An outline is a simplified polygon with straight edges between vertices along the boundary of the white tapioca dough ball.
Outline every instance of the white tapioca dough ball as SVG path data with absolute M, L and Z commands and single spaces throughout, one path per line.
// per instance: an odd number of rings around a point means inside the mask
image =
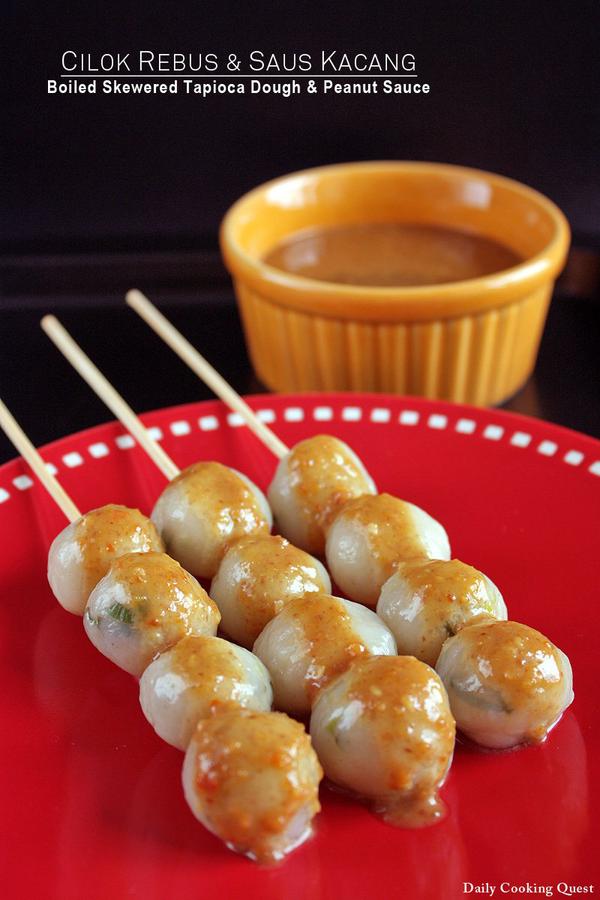
M 326 556 L 328 567 L 334 581 L 352 600 L 375 607 L 382 587 L 401 561 L 416 558 L 450 559 L 450 547 L 448 537 L 442 525 L 423 510 L 411 503 L 384 493 L 373 496 L 364 496 L 347 502 L 333 520 L 327 533 Z
M 274 693 L 274 703 L 277 708 L 295 715 L 307 714 L 319 691 L 355 659 L 363 655 L 391 655 L 396 653 L 394 638 L 389 630 L 373 612 L 363 606 L 341 598 L 322 594 L 293 600 L 266 626 L 254 645 L 254 651 L 270 672 Z
M 467 626 L 443 645 L 436 668 L 445 685 L 458 729 L 481 746 L 500 749 L 524 743 L 538 743 L 544 740 L 573 699 L 572 672 L 568 657 L 542 634 L 530 627 L 513 621 L 497 621 Z
M 226 709 L 246 708 L 264 711 L 270 710 L 272 702 L 272 691 L 268 672 L 260 660 L 247 650 L 220 638 L 196 635 L 185 637 L 149 664 L 140 678 L 140 703 L 144 714 L 159 736 L 175 747 L 185 750 L 199 721 Z
M 312 831 L 312 820 L 319 810 L 318 791 L 322 770 L 303 726 L 282 714 L 243 710 L 236 712 L 225 712 L 200 721 L 186 752 L 182 776 L 185 797 L 193 813 L 206 828 L 219 837 L 232 849 L 262 863 L 275 863 L 308 838 Z
M 251 648 L 263 628 L 290 600 L 309 594 L 331 592 L 331 583 L 328 573 L 320 561 L 289 543 L 286 539 L 279 536 L 261 534 L 248 536 L 239 540 L 228 549 L 211 584 L 210 594 L 217 604 L 222 615 L 221 628 L 230 638 L 246 647 Z
M 61 531 L 50 547 L 48 558 L 48 581 L 59 603 L 68 611 L 83 616 L 90 592 L 107 572 L 113 560 L 121 555 L 132 552 L 163 551 L 164 545 L 154 524 L 138 510 L 111 504 L 90 511 Z
M 442 814 L 444 808 L 437 793 L 446 776 L 453 756 L 455 725 L 444 686 L 433 669 L 411 656 L 385 657 L 381 656 L 358 660 L 321 692 L 312 711 L 310 729 L 312 740 L 326 775 L 334 782 L 372 801 L 377 811 L 392 824 L 413 827 L 429 824 Z
M 114 561 L 105 577 L 99 582 L 90 595 L 84 616 L 85 631 L 98 650 L 120 667 L 138 678 L 156 655 L 165 651 L 187 635 L 215 635 L 220 619 L 218 608 L 199 583 L 174 560 L 165 554 L 152 552 L 144 554 L 127 554 Z
M 318 435 L 299 442 L 280 462 L 268 491 L 268 497 L 280 532 L 295 545 L 310 553 L 322 556 L 324 552 L 326 531 L 329 521 L 344 502 L 360 495 L 377 493 L 373 480 L 356 454 L 342 441 L 330 435 Z
M 159 498 L 152 513 L 152 518 L 163 538 L 168 553 L 176 559 L 190 572 L 198 578 L 213 578 L 227 547 L 236 540 L 247 534 L 268 533 L 272 525 L 272 515 L 266 499 L 260 489 L 241 473 L 217 462 L 199 462 L 182 471 L 165 489 Z
M 377 613 L 394 634 L 399 654 L 412 655 L 431 666 L 435 666 L 444 641 L 466 625 L 487 618 L 502 620 L 507 619 L 507 610 L 500 591 L 488 577 L 474 568 L 458 560 L 415 560 L 399 563 L 396 572 L 384 583 L 376 608 Z

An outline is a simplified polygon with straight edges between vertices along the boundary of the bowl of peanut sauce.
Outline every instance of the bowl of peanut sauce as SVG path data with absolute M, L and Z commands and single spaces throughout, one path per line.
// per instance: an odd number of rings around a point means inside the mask
M 223 256 L 234 282 L 250 355 L 258 377 L 273 391 L 350 390 L 391 392 L 486 405 L 500 403 L 520 388 L 533 370 L 554 283 L 564 264 L 570 241 L 569 225 L 560 210 L 542 194 L 511 179 L 474 169 L 434 163 L 384 161 L 333 165 L 291 174 L 260 186 L 239 199 L 224 217 L 220 236 Z

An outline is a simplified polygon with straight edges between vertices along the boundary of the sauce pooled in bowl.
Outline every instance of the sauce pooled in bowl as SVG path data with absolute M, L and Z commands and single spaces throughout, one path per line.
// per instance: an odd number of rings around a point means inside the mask
M 512 250 L 493 239 L 445 227 L 411 224 L 382 223 L 322 228 L 300 232 L 280 242 L 265 255 L 264 262 L 285 272 L 313 279 L 335 283 L 383 287 L 417 286 L 454 282 L 480 277 L 518 265 L 523 259 Z

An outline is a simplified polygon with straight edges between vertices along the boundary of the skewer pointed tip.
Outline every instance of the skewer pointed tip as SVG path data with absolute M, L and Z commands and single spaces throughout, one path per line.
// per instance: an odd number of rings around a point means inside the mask
M 40 321 L 41 327 L 46 331 L 47 327 L 58 322 L 55 316 L 51 314 L 45 314 Z
M 143 294 L 136 288 L 132 288 L 126 292 L 125 298 L 127 305 L 132 305 L 140 299 L 143 299 Z

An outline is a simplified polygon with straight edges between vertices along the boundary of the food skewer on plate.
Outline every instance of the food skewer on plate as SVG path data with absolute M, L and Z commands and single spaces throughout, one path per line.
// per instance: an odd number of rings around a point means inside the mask
M 130 290 L 125 301 L 225 403 L 241 415 L 251 429 L 280 460 L 268 491 L 268 497 L 278 526 L 282 534 L 296 545 L 313 554 L 326 557 L 329 570 L 334 580 L 351 600 L 375 607 L 383 585 L 392 574 L 400 561 L 415 558 L 450 560 L 450 546 L 448 537 L 442 525 L 416 505 L 384 493 L 378 495 L 375 483 L 354 451 L 338 439 L 329 435 L 319 435 L 299 442 L 289 451 L 248 405 L 150 301 L 139 290 Z
M 141 702 L 144 713 L 160 735 L 187 752 L 183 775 L 186 797 L 193 813 L 231 848 L 262 862 L 276 862 L 311 836 L 313 818 L 319 810 L 318 787 L 323 773 L 304 727 L 281 714 L 270 712 L 272 695 L 268 673 L 259 659 L 244 649 L 212 636 L 218 623 L 218 610 L 197 582 L 165 554 L 149 551 L 142 558 L 132 552 L 118 558 L 93 592 L 85 615 L 98 615 L 100 600 L 112 625 L 112 638 L 101 650 L 123 668 L 140 675 L 152 656 L 157 656 L 142 679 Z M 210 629 L 185 629 L 189 637 L 167 629 L 166 644 L 173 648 L 165 653 L 165 630 L 161 617 L 174 598 L 161 608 L 155 607 L 166 586 L 181 595 L 181 578 L 188 578 L 203 595 L 205 619 L 213 618 Z M 0 425 L 73 525 L 82 519 L 80 512 L 48 468 L 4 404 L 0 401 Z M 153 636 L 162 635 L 160 644 L 148 642 L 142 630 L 130 634 L 141 601 L 144 619 L 151 621 Z M 184 606 L 198 614 L 187 588 Z M 123 654 L 118 648 L 132 644 Z M 122 567 L 131 578 L 123 578 Z M 127 586 L 135 588 L 128 597 Z
M 119 666 L 138 676 L 157 653 L 171 646 L 186 634 L 215 635 L 220 618 L 217 607 L 197 581 L 162 551 L 162 543 L 152 523 L 138 511 L 115 505 L 108 505 L 83 515 L 53 475 L 5 405 L 0 400 L 0 425 L 71 523 L 52 542 L 48 559 L 49 582 L 61 604 L 71 612 L 84 613 L 84 627 L 93 643 Z
M 170 482 L 160 496 L 152 512 L 152 517 L 169 553 L 197 578 L 212 578 L 228 545 L 242 536 L 259 533 L 269 534 L 272 524 L 271 510 L 261 490 L 244 475 L 218 462 L 200 461 L 182 471 L 151 436 L 139 418 L 76 343 L 54 316 L 45 316 L 41 324 L 45 332 L 92 389 L 133 436 Z
M 126 296 L 126 301 L 220 399 L 230 408 L 240 414 L 250 429 L 276 457 L 279 463 L 268 493 L 270 503 L 281 534 L 298 547 L 312 554 L 322 556 L 325 548 L 325 528 L 331 518 L 343 502 L 366 493 L 376 494 L 376 486 L 357 455 L 342 441 L 330 435 L 318 435 L 302 441 L 290 449 L 265 425 L 248 405 L 210 364 L 139 290 L 130 290 Z
M 8 437 L 69 521 L 69 525 L 59 533 L 51 545 L 48 557 L 48 580 L 59 603 L 71 613 L 83 615 L 90 593 L 104 576 L 115 559 L 124 554 L 164 550 L 163 543 L 153 523 L 138 510 L 114 504 L 109 504 L 82 514 L 57 480 L 48 470 L 42 458 L 5 405 L 0 400 L 0 424 Z
M 263 494 L 245 475 L 216 462 L 198 462 L 182 472 L 164 450 L 148 433 L 143 423 L 57 320 L 50 315 L 41 320 L 43 329 L 87 383 L 133 436 L 170 481 L 155 505 L 152 518 L 165 542 L 167 551 L 196 577 L 213 579 L 210 593 L 222 612 L 224 633 L 250 649 L 264 625 L 290 600 L 308 593 L 332 591 L 329 577 L 321 562 L 282 538 L 270 535 L 272 520 L 269 506 Z
M 275 598 L 277 585 L 283 580 L 284 591 L 278 602 L 284 609 L 273 619 L 276 609 L 269 608 L 261 618 L 272 620 L 261 632 L 256 645 L 258 654 L 275 679 L 275 696 L 280 709 L 302 713 L 309 712 L 314 692 L 341 670 L 354 655 L 365 653 L 396 653 L 395 642 L 389 630 L 374 613 L 357 604 L 323 594 L 323 588 L 330 590 L 329 578 L 321 565 L 302 551 L 294 551 L 302 556 L 300 589 L 294 572 L 285 571 L 293 547 L 277 544 L 285 566 L 273 576 L 268 595 Z M 130 602 L 121 599 L 122 616 L 109 630 L 106 623 L 114 608 L 114 595 L 125 587 L 127 596 L 132 595 L 131 584 L 132 567 L 125 561 L 117 561 L 110 572 L 91 595 L 85 619 L 87 633 L 103 653 L 135 674 L 140 674 L 150 660 L 141 656 L 139 647 L 132 662 L 123 658 L 122 648 L 112 646 L 123 633 L 130 634 L 131 630 L 123 627 L 134 614 Z M 135 437 L 146 432 L 143 424 L 58 322 L 50 316 L 43 320 L 44 329 L 100 398 L 104 400 Z M 240 547 L 240 534 L 229 530 L 226 539 L 218 533 L 220 544 L 212 551 L 215 557 L 225 557 L 213 582 L 214 593 L 226 607 L 237 576 L 228 570 L 240 563 L 246 574 L 248 566 L 248 534 Z M 189 524 L 184 539 L 194 547 L 193 570 L 198 571 L 197 555 L 206 558 L 206 545 L 215 542 L 210 533 L 214 523 L 206 513 L 207 485 L 197 483 L 198 464 L 175 476 L 175 483 L 187 473 L 192 473 L 194 491 L 199 491 L 206 522 L 197 517 Z M 263 569 L 263 577 L 269 577 L 261 562 L 278 538 L 270 538 L 258 555 L 258 567 Z M 153 582 L 152 596 L 160 595 L 159 580 L 148 571 L 144 579 L 148 585 Z M 166 491 L 153 509 L 153 519 L 161 524 L 161 507 Z M 176 522 L 181 520 L 180 508 L 171 497 L 173 517 Z M 161 448 L 161 459 L 174 471 L 177 467 Z M 258 540 L 269 537 L 262 528 L 249 535 Z M 186 562 L 177 552 L 184 542 L 180 537 L 175 552 L 181 562 Z M 311 602 L 308 587 L 319 588 Z M 213 519 L 219 519 L 222 509 L 216 508 L 212 513 Z M 173 545 L 162 527 L 168 549 Z M 219 484 L 218 495 L 222 503 L 224 492 Z M 143 445 L 151 447 L 155 442 L 148 438 Z M 245 576 L 243 587 L 248 590 L 248 580 Z
M 258 658 L 247 651 L 214 636 L 219 618 L 217 608 L 196 581 L 165 553 L 150 551 L 143 553 L 127 553 L 115 559 L 107 574 L 93 589 L 84 619 L 86 630 L 102 652 L 126 670 L 142 677 L 140 702 L 145 715 L 162 738 L 187 752 L 183 777 L 186 797 L 195 816 L 233 849 L 265 863 L 280 859 L 311 835 L 313 818 L 319 810 L 318 787 L 323 774 L 305 729 L 281 713 L 271 714 L 272 692 L 268 672 Z M 53 475 L 5 405 L 0 400 L 0 425 L 73 526 L 85 518 Z M 94 615 L 108 630 L 108 637 L 96 642 L 86 624 Z M 94 533 L 100 542 L 110 541 L 110 532 Z M 232 750 L 238 767 L 229 765 Z M 183 606 L 188 618 L 182 617 L 178 604 Z M 210 739 L 211 732 L 219 736 L 217 742 Z
M 262 861 L 278 858 L 306 838 L 318 807 L 317 790 L 322 771 L 302 728 L 280 714 L 269 713 L 272 696 L 267 673 L 258 658 L 215 637 L 216 626 L 164 628 L 158 644 L 147 644 L 143 630 L 130 629 L 138 614 L 137 595 L 122 593 L 130 574 L 144 572 L 144 616 L 156 624 L 157 614 L 147 597 L 160 594 L 163 584 L 173 581 L 173 573 L 162 568 L 163 561 L 178 565 L 163 553 L 149 551 L 141 563 L 133 553 L 117 559 L 91 595 L 86 619 L 96 628 L 104 617 L 108 639 L 99 649 L 128 671 L 142 677 L 142 708 L 158 733 L 175 746 L 188 749 L 184 771 L 185 796 L 198 818 L 234 848 Z M 344 652 L 335 658 L 335 626 L 356 605 L 324 594 L 314 585 L 311 596 L 292 599 L 258 637 L 257 650 L 262 646 L 271 672 L 288 668 L 304 640 L 313 651 L 319 629 L 332 660 L 308 659 L 305 672 L 294 678 L 306 705 L 281 699 L 282 685 L 275 683 L 280 705 L 299 715 L 312 709 L 312 728 L 325 771 L 336 782 L 370 799 L 385 818 L 402 825 L 426 824 L 441 814 L 437 793 L 451 762 L 455 726 L 443 684 L 430 667 L 409 656 L 396 658 L 393 637 L 371 611 L 357 606 L 363 616 L 371 616 L 392 643 L 388 647 L 382 637 L 377 646 L 344 634 L 338 643 Z M 497 747 L 543 738 L 572 699 L 568 660 L 538 633 L 529 651 L 516 623 L 476 622 L 477 616 L 507 615 L 498 591 L 481 573 L 461 571 L 459 577 L 473 575 L 475 602 L 466 606 L 456 627 L 462 652 L 456 665 L 442 676 L 462 730 L 469 734 L 469 714 L 459 707 L 462 667 L 473 685 L 469 649 L 475 629 L 509 625 L 515 669 L 547 650 L 543 663 L 547 685 L 532 682 L 534 693 L 545 692 L 551 708 L 547 714 L 527 705 L 526 682 L 516 684 L 511 708 L 491 709 Z M 389 607 L 394 611 L 394 593 L 399 594 L 399 620 L 423 587 L 439 601 L 431 582 L 437 578 L 440 597 L 453 578 L 456 561 L 417 559 L 393 568 Z M 486 685 L 483 691 L 470 687 L 466 701 L 482 720 L 491 697 L 493 702 L 498 685 Z M 289 745 L 295 758 L 290 772 L 266 765 L 274 750 Z M 283 541 L 262 530 L 226 547 L 224 559 L 238 546 L 263 542 Z M 444 637 L 440 630 L 442 624 L 434 616 L 430 647 L 431 663 Z M 292 779 L 299 788 L 294 804 L 282 806 L 285 778 Z M 286 646 L 286 617 L 303 631 L 295 647 Z M 506 641 L 491 645 L 489 660 L 505 666 Z M 404 729 L 414 743 L 405 758 L 395 753 Z M 486 720 L 471 727 L 471 735 L 485 743 Z M 306 607 L 314 633 L 308 634 L 298 611 Z M 434 718 L 420 722 L 415 711 L 426 704 Z M 375 747 L 379 763 L 371 768 L 362 764 Z M 430 761 L 423 751 L 437 732 Z M 279 822 L 279 830 L 260 826 L 267 819 Z M 239 792 L 244 795 L 245 813 L 240 819 Z M 246 774 L 242 785 L 235 775 L 242 765 Z M 270 798 L 268 810 L 261 807 L 266 792 Z M 405 710 L 394 720 L 389 710 Z M 558 672 L 559 688 L 549 686 Z M 96 607 L 91 601 L 97 594 L 103 602 Z M 366 503 L 378 498 L 366 494 Z M 343 510 L 357 504 L 352 499 Z M 341 617 L 337 605 L 345 604 Z

